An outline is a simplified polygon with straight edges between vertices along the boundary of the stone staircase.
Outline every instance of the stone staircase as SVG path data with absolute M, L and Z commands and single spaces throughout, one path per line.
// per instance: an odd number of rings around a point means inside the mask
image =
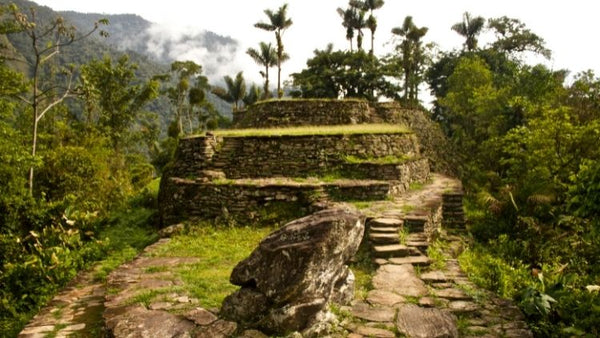
M 477 288 L 461 270 L 456 257 L 463 243 L 460 235 L 453 234 L 464 230 L 464 216 L 462 212 L 462 194 L 457 181 L 434 174 L 431 182 L 418 191 L 412 191 L 384 206 L 379 205 L 371 211 L 371 217 L 367 223 L 368 231 L 367 236 L 374 262 L 378 267 L 372 279 L 373 288 L 364 299 L 358 299 L 350 306 L 341 308 L 351 316 L 340 324 L 351 333 L 346 337 L 354 338 L 367 337 L 465 337 L 532 337 L 520 311 L 511 301 L 498 298 L 491 293 Z M 428 255 L 428 249 L 434 241 L 443 242 L 444 259 L 434 262 Z M 403 210 L 408 204 L 416 209 L 405 214 Z M 445 214 L 451 216 L 448 220 L 444 219 Z

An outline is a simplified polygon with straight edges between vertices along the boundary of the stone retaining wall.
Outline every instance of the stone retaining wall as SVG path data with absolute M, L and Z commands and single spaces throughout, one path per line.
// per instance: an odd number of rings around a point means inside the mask
M 395 189 L 394 182 L 374 181 L 350 181 L 308 184 L 292 183 L 287 184 L 267 183 L 239 183 L 234 181 L 222 183 L 204 182 L 178 178 L 169 178 L 162 181 L 159 196 L 159 210 L 162 224 L 167 225 L 191 219 L 217 220 L 225 222 L 233 220 L 242 225 L 247 222 L 258 223 L 273 220 L 280 222 L 285 222 L 321 209 L 326 206 L 328 201 L 345 200 L 365 201 L 370 200 L 383 200 Z
M 343 156 L 351 156 L 368 159 L 388 156 L 405 157 L 419 157 L 419 148 L 415 134 L 406 133 L 404 134 L 368 134 L 289 136 L 218 137 L 212 136 L 189 138 L 180 140 L 175 161 L 167 177 L 195 178 L 201 176 L 203 170 L 215 170 L 223 172 L 225 177 L 233 179 L 271 177 L 275 176 L 298 177 L 321 176 L 343 169 L 351 170 L 355 167 L 358 172 L 371 172 L 366 178 L 379 179 L 399 179 L 395 172 L 401 172 L 403 169 L 391 168 L 392 172 L 382 166 L 374 174 L 372 170 L 378 165 L 364 165 L 370 170 L 365 170 L 361 166 L 346 165 Z
M 344 100 L 311 99 L 307 100 L 287 100 L 262 102 L 249 107 L 247 111 L 234 113 L 234 126 L 238 128 L 299 126 L 310 125 L 336 125 L 366 123 L 379 123 L 404 124 L 416 133 L 422 148 L 422 154 L 428 158 L 433 171 L 454 175 L 457 164 L 454 149 L 439 126 L 430 119 L 427 112 L 417 109 L 407 108 L 396 102 L 390 102 L 370 104 L 364 101 L 356 100 Z
M 366 123 L 370 123 L 372 119 L 369 108 L 369 104 L 365 101 L 357 100 L 309 99 L 311 100 L 277 100 L 262 102 L 252 105 L 245 111 L 234 112 L 233 119 L 233 123 L 236 128 L 257 128 L 314 125 L 340 125 Z

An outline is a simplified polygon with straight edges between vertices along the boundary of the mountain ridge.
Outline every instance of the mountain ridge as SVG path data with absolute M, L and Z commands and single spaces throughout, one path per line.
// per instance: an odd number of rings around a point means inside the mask
M 174 57 L 173 47 L 196 40 L 196 46 L 207 43 L 208 56 L 213 56 L 209 51 L 228 46 L 237 47 L 237 42 L 233 39 L 206 30 L 194 35 L 156 39 L 159 43 L 154 44 L 158 49 L 163 48 L 162 52 L 150 51 L 148 47 L 153 38 L 153 29 L 158 30 L 157 25 L 136 14 L 115 14 L 83 13 L 72 11 L 55 11 L 51 8 L 28 0 L 0 0 L 0 4 L 5 5 L 13 3 L 23 10 L 31 7 L 36 9 L 36 14 L 42 23 L 58 16 L 62 17 L 71 25 L 81 32 L 89 31 L 99 19 L 108 18 L 110 25 L 100 27 L 110 35 L 106 38 L 101 38 L 95 34 L 89 38 L 81 41 L 65 49 L 58 57 L 59 63 L 64 64 L 72 63 L 83 64 L 95 59 L 101 59 L 104 55 L 108 55 L 115 59 L 124 53 L 130 55 L 130 60 L 138 65 L 137 73 L 140 78 L 146 79 L 158 74 L 168 73 L 170 63 L 176 60 L 189 60 L 185 56 L 181 58 Z M 6 45 L 24 58 L 27 56 L 28 42 L 17 34 L 12 34 L 6 38 Z M 207 90 L 207 99 L 222 116 L 232 119 L 231 105 Z M 214 67 L 220 63 L 219 56 L 215 53 L 214 61 L 208 60 L 191 60 L 203 66 L 203 75 L 207 76 L 212 82 L 220 83 L 218 78 L 215 78 Z M 154 103 L 150 109 L 156 112 L 161 118 L 161 125 L 166 126 L 170 118 L 171 110 L 166 102 Z M 26 73 L 26 68 L 20 70 Z M 229 50 L 232 55 L 234 50 Z

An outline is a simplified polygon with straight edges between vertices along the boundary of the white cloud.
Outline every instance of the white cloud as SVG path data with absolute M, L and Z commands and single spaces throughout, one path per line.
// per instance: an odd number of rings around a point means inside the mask
M 234 57 L 226 57 L 218 52 L 216 61 L 209 61 L 212 54 L 200 48 L 177 49 L 182 55 L 201 58 L 206 68 L 215 69 L 215 73 L 233 75 L 243 69 L 247 78 L 260 82 L 259 69 L 245 53 L 248 47 L 256 47 L 260 41 L 274 41 L 273 34 L 253 28 L 254 23 L 267 20 L 263 9 L 276 9 L 284 3 L 289 3 L 289 15 L 295 23 L 284 35 L 284 44 L 291 58 L 283 67 L 284 77 L 303 68 L 307 59 L 311 57 L 315 48 L 322 49 L 331 41 L 336 48 L 347 48 L 345 33 L 335 8 L 347 6 L 347 0 L 244 0 L 197 1 L 175 0 L 165 1 L 123 0 L 86 1 L 76 0 L 37 0 L 42 4 L 58 9 L 67 9 L 85 12 L 116 13 L 134 13 L 163 26 L 164 32 L 179 37 L 187 32 L 209 30 L 221 35 L 228 35 L 240 42 Z M 376 36 L 376 52 L 380 53 L 390 48 L 391 28 L 400 25 L 406 15 L 412 15 L 416 24 L 429 27 L 426 41 L 434 41 L 444 50 L 461 47 L 462 38 L 450 30 L 451 25 L 461 20 L 462 13 L 466 11 L 489 18 L 505 15 L 522 20 L 534 32 L 543 37 L 554 54 L 554 58 L 548 64 L 556 69 L 567 68 L 576 72 L 594 67 L 600 75 L 600 65 L 597 61 L 598 46 L 589 40 L 591 33 L 600 31 L 600 20 L 595 20 L 596 6 L 594 1 L 575 0 L 570 2 L 551 2 L 539 0 L 507 0 L 500 2 L 492 2 L 476 0 L 425 0 L 409 2 L 398 0 L 386 0 L 384 7 L 376 12 L 379 24 Z M 166 41 L 158 39 L 153 42 L 157 46 Z

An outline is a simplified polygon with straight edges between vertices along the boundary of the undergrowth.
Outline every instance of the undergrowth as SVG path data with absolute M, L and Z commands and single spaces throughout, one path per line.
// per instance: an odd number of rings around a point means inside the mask
M 143 189 L 122 207 L 102 216 L 91 213 L 74 212 L 61 204 L 44 208 L 37 206 L 40 216 L 40 230 L 32 230 L 26 238 L 16 240 L 8 234 L 0 234 L 0 243 L 2 263 L 0 277 L 0 337 L 15 337 L 23 327 L 60 289 L 76 276 L 79 271 L 87 269 L 97 262 L 94 277 L 99 280 L 105 279 L 108 273 L 124 262 L 133 258 L 139 251 L 157 238 L 153 222 L 156 209 L 156 197 L 158 190 L 158 179 Z

